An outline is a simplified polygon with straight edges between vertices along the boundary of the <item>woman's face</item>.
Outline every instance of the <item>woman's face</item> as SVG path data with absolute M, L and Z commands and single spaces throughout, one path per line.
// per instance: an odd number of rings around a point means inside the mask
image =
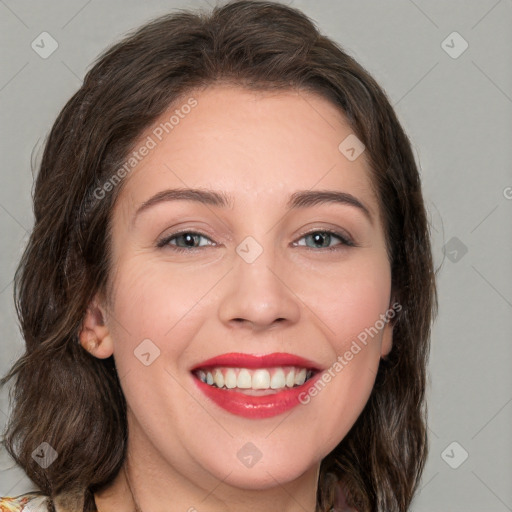
M 391 276 L 377 200 L 373 193 L 364 153 L 354 159 L 360 149 L 351 138 L 339 147 L 352 131 L 338 110 L 327 100 L 307 92 L 254 92 L 220 85 L 186 96 L 148 130 L 136 145 L 137 163 L 128 176 L 112 214 L 112 301 L 105 312 L 105 323 L 127 404 L 131 446 L 156 468 L 169 467 L 191 481 L 227 483 L 245 489 L 263 489 L 296 479 L 313 468 L 343 439 L 361 412 L 370 395 L 381 356 L 390 351 L 392 326 L 381 321 L 391 302 Z M 313 377 L 301 385 L 313 369 Z

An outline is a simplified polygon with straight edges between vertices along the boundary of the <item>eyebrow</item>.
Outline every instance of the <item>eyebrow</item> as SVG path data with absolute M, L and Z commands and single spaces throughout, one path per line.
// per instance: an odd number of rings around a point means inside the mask
M 233 198 L 224 192 L 207 189 L 181 188 L 164 190 L 156 194 L 141 204 L 135 213 L 133 220 L 142 212 L 157 204 L 165 202 L 181 200 L 192 201 L 210 206 L 226 208 L 233 208 L 234 202 Z M 286 205 L 287 210 L 305 208 L 321 204 L 341 204 L 351 206 L 360 210 L 367 218 L 373 226 L 373 218 L 369 209 L 361 201 L 351 194 L 345 192 L 332 190 L 302 190 L 292 193 Z

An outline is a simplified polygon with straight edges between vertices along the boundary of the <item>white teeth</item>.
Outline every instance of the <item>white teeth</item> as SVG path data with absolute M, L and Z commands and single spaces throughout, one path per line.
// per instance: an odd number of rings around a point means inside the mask
M 291 388 L 294 386 L 295 382 L 294 383 L 295 377 L 295 370 L 292 368 L 286 377 L 286 386 L 290 388 Z
M 305 368 L 302 368 L 302 369 L 297 372 L 296 372 L 294 381 L 295 385 L 300 385 L 304 384 L 305 381 L 307 376 L 307 373 Z
M 273 389 L 279 389 L 285 387 L 285 376 L 284 371 L 280 368 L 275 371 L 275 372 L 271 379 L 270 383 L 270 387 Z
M 225 376 L 225 380 L 224 385 L 229 389 L 235 388 L 237 385 L 237 377 L 235 372 L 234 369 L 230 368 L 226 371 Z
M 219 369 L 216 369 L 214 373 L 214 382 L 218 388 L 220 388 L 224 386 L 224 377 L 222 373 Z
M 237 382 L 237 387 L 243 389 L 247 389 L 251 388 L 252 384 L 252 382 L 251 375 L 247 369 L 241 369 L 238 375 Z
M 313 376 L 314 372 L 305 368 L 291 367 L 280 367 L 255 369 L 224 367 L 211 368 L 208 370 L 198 370 L 196 373 L 197 378 L 207 384 L 218 388 L 231 389 L 237 388 L 243 390 L 279 390 L 303 385 L 307 380 Z
M 264 369 L 258 369 L 253 373 L 252 378 L 252 389 L 268 389 L 270 386 L 270 375 L 268 370 Z

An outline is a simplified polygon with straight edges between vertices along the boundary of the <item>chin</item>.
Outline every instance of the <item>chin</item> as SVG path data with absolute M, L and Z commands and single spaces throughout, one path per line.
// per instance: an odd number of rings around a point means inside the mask
M 295 480 L 301 476 L 305 472 L 307 468 L 302 471 L 298 471 L 296 467 L 285 467 L 273 466 L 267 469 L 261 468 L 258 469 L 254 468 L 249 469 L 245 468 L 236 468 L 223 482 L 237 488 L 247 490 L 261 491 L 273 488 L 277 485 L 282 485 Z M 292 466 L 288 462 L 286 466 Z M 221 478 L 225 478 L 224 474 Z
M 315 470 L 321 459 L 316 460 L 310 457 L 298 457 L 295 450 L 288 454 L 276 454 L 274 449 L 274 452 L 270 458 L 262 455 L 258 461 L 247 459 L 246 465 L 237 458 L 231 459 L 220 465 L 213 463 L 210 467 L 210 472 L 217 478 L 227 484 L 240 489 L 251 490 L 264 490 L 296 480 L 309 470 Z

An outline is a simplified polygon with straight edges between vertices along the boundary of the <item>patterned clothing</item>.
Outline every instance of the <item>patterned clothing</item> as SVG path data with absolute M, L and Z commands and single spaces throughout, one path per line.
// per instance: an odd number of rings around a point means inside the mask
M 22 495 L 14 497 L 0 497 L 0 512 L 48 512 L 48 498 L 41 494 L 31 493 L 27 493 Z
M 42 494 L 32 493 L 27 493 L 22 495 L 14 497 L 0 497 L 0 512 L 48 512 L 49 501 L 48 497 Z M 345 500 L 344 496 L 340 488 L 337 498 L 337 502 L 335 507 L 331 512 L 357 512 L 356 510 L 347 506 Z

